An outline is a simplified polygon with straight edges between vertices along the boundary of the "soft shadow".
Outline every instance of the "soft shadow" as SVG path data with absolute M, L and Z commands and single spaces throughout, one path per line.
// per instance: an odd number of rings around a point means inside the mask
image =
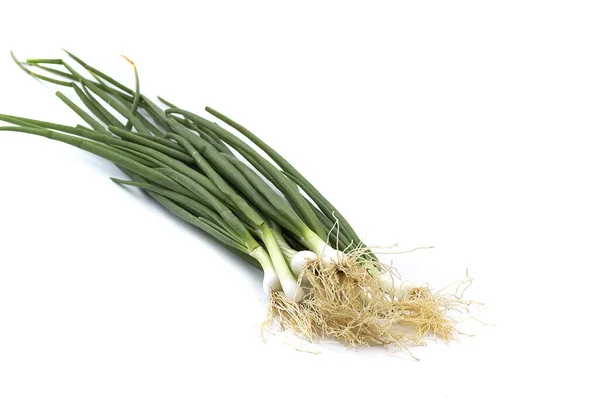
M 140 189 L 133 187 L 128 187 L 115 183 L 117 186 L 144 203 L 151 205 L 164 214 L 167 218 L 192 234 L 205 241 L 210 240 L 218 252 L 222 256 L 229 262 L 235 264 L 234 266 L 238 267 L 241 272 L 245 272 L 247 276 L 255 282 L 256 286 L 261 286 L 262 280 L 262 270 L 255 266 L 250 261 L 250 257 L 229 247 L 225 246 L 213 237 L 200 229 L 182 220 L 157 203 L 153 198 Z

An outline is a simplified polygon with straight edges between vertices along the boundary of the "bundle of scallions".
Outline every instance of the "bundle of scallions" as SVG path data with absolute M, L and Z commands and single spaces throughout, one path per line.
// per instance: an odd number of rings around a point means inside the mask
M 235 133 L 214 122 L 159 98 L 160 105 L 140 93 L 137 68 L 133 62 L 135 88 L 131 89 L 67 51 L 70 61 L 59 59 L 29 59 L 22 63 L 11 54 L 17 66 L 33 77 L 74 92 L 80 101 L 76 103 L 60 91 L 55 94 L 82 119 L 83 124 L 72 126 L 17 116 L 0 115 L 0 131 L 13 131 L 42 136 L 78 147 L 113 162 L 129 176 L 130 180 L 112 179 L 117 183 L 140 188 L 173 214 L 203 231 L 217 242 L 237 252 L 264 272 L 263 287 L 269 298 L 267 324 L 275 320 L 282 326 L 308 338 L 331 338 L 352 345 L 420 343 L 426 335 L 435 335 L 449 340 L 454 334 L 454 323 L 447 313 L 457 303 L 449 297 L 401 281 L 362 241 L 346 219 L 303 175 L 271 147 L 247 129 L 219 112 L 207 107 L 206 112 L 230 127 Z

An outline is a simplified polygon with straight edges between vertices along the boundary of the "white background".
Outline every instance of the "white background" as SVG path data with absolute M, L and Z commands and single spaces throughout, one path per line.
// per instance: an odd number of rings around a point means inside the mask
M 54 96 L 53 88 L 30 79 L 11 62 L 9 48 L 20 57 L 59 57 L 63 46 L 132 85 L 132 69 L 119 56 L 122 52 L 138 63 L 142 90 L 199 112 L 207 104 L 239 120 L 286 156 L 346 215 L 369 244 L 398 244 L 400 249 L 433 244 L 435 249 L 396 256 L 393 261 L 405 277 L 440 288 L 463 278 L 467 268 L 475 283 L 466 295 L 487 305 L 475 315 L 493 327 L 466 320 L 460 328 L 475 335 L 447 344 L 433 341 L 410 352 L 421 360 L 379 349 L 350 350 L 333 345 L 310 345 L 274 330 L 259 338 L 265 306 L 260 273 L 209 242 L 204 236 L 170 216 L 144 196 L 111 183 L 108 176 L 122 176 L 114 166 L 90 154 L 38 137 L 0 131 L 0 397 L 92 397 L 295 396 L 402 396 L 447 397 L 575 395 L 598 396 L 597 381 L 592 379 L 598 358 L 597 319 L 600 222 L 599 195 L 600 69 L 600 11 L 595 1 L 317 2 L 166 2 L 161 4 L 117 2 L 76 3 L 31 1 L 5 3 L 0 23 L 0 112 L 74 124 L 80 121 Z

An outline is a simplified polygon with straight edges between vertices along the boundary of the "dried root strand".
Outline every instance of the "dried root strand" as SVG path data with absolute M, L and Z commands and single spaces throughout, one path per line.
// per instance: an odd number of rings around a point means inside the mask
M 288 300 L 282 292 L 272 292 L 268 304 L 268 315 L 263 326 L 269 326 L 276 320 L 282 328 L 290 330 L 311 341 L 326 338 L 335 340 L 350 346 L 393 345 L 402 348 L 424 344 L 424 338 L 428 336 L 438 337 L 446 341 L 453 340 L 456 332 L 455 323 L 447 312 L 469 305 L 455 295 L 445 295 L 433 292 L 427 287 L 414 288 L 407 298 L 400 300 L 381 289 L 378 279 L 372 276 L 368 270 L 376 264 L 365 264 L 360 251 L 350 253 L 341 263 L 328 264 L 316 259 L 306 264 L 303 275 L 308 295 L 302 302 L 298 303 Z M 384 266 L 377 264 L 379 268 Z M 392 272 L 388 269 L 383 271 Z

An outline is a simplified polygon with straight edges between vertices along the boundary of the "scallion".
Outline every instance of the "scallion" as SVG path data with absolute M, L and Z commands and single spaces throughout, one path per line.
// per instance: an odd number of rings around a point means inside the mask
M 283 325 L 307 337 L 326 336 L 338 339 L 352 345 L 380 344 L 401 344 L 418 341 L 429 332 L 447 339 L 453 335 L 453 323 L 445 311 L 457 302 L 433 293 L 427 288 L 410 285 L 394 277 L 391 268 L 380 262 L 361 240 L 346 218 L 294 167 L 259 137 L 221 113 L 208 107 L 206 111 L 250 140 L 250 145 L 223 126 L 159 98 L 169 109 L 163 109 L 141 93 L 137 66 L 129 58 L 123 57 L 134 67 L 135 89 L 131 89 L 67 51 L 70 58 L 89 72 L 91 78 L 84 77 L 62 59 L 29 59 L 23 64 L 11 54 L 16 64 L 31 76 L 74 91 L 82 104 L 76 103 L 60 91 L 55 94 L 88 125 L 70 126 L 28 118 L 0 114 L 0 121 L 7 123 L 0 131 L 13 131 L 41 136 L 72 145 L 104 158 L 122 168 L 131 180 L 113 179 L 116 183 L 140 188 L 176 216 L 197 227 L 223 245 L 241 254 L 264 271 L 263 288 L 270 298 L 269 314 Z M 126 119 L 125 124 L 118 120 L 114 111 Z M 261 150 L 269 157 L 263 157 L 257 149 Z

